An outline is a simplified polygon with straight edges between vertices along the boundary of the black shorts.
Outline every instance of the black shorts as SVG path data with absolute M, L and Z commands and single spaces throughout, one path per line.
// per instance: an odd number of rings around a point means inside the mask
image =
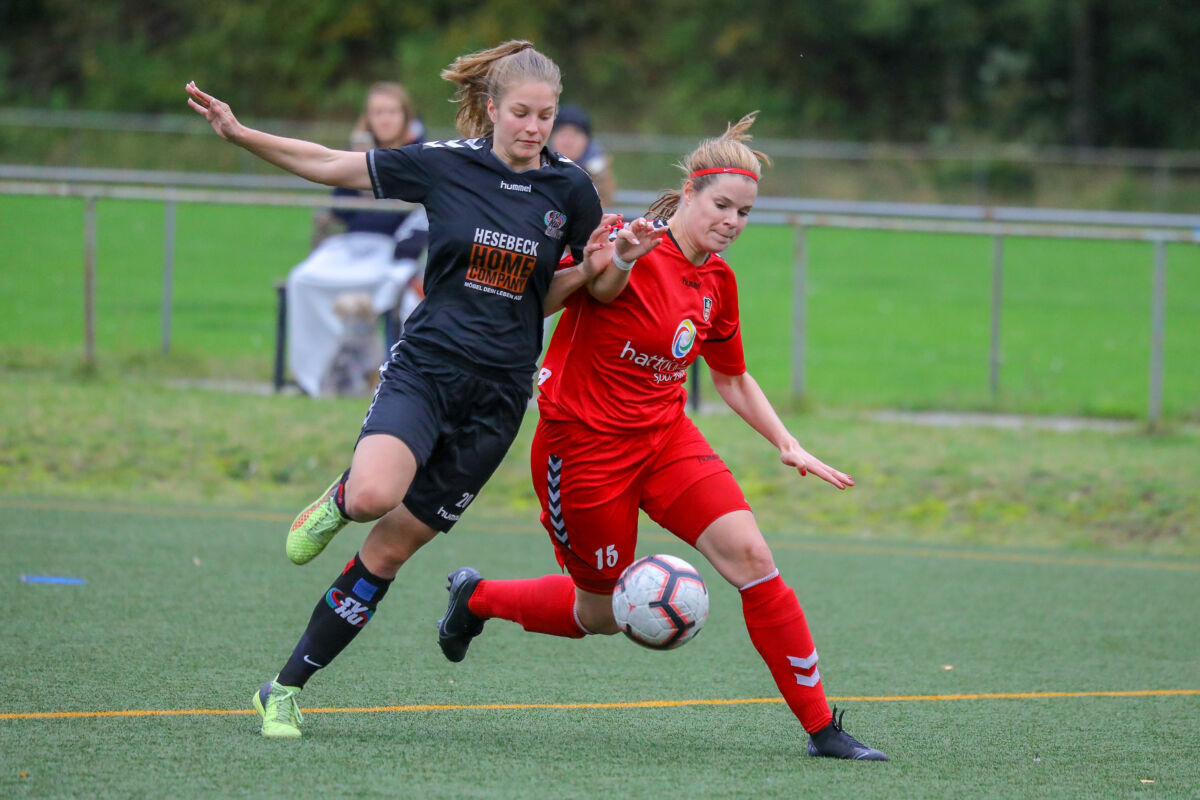
M 486 376 L 442 355 L 419 349 L 402 340 L 394 348 L 363 424 L 359 439 L 372 434 L 389 434 L 405 442 L 415 456 L 418 468 L 403 504 L 414 516 L 434 529 L 444 532 L 451 528 L 497 468 L 518 432 L 532 392 L 532 381 L 522 376 Z

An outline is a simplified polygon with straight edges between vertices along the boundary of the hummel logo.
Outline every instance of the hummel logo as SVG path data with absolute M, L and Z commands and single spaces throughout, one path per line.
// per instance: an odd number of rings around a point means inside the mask
M 324 665 L 311 660 L 306 653 L 303 657 L 303 661 L 318 668 L 322 668 Z
M 460 139 L 456 140 L 437 141 L 427 142 L 422 145 L 426 148 L 447 148 L 455 150 L 461 149 L 465 146 L 473 150 L 479 150 L 483 146 L 480 138 L 473 138 L 464 140 Z
M 529 193 L 532 189 L 531 185 L 517 184 L 508 183 L 508 182 L 502 179 L 500 182 L 500 188 L 505 190 Z
M 817 652 L 815 648 L 810 655 L 804 658 L 788 656 L 788 660 L 791 666 L 799 670 L 794 673 L 798 685 L 813 687 L 820 681 L 820 673 L 816 668 L 818 660 Z

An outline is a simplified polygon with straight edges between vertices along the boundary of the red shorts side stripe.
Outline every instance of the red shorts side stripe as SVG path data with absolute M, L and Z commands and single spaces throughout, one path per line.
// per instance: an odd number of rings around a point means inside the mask
M 566 568 L 579 588 L 599 594 L 610 594 L 621 573 L 636 557 L 638 509 L 643 508 L 654 521 L 693 546 L 701 533 L 717 518 L 733 511 L 750 508 L 731 473 L 690 419 L 682 416 L 670 426 L 653 434 L 618 435 L 596 432 L 581 424 L 540 420 L 531 451 L 531 473 L 542 507 L 541 521 L 553 541 L 560 565 Z

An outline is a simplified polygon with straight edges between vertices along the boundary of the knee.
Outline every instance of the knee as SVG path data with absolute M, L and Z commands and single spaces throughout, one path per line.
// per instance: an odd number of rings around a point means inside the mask
M 760 541 L 740 546 L 732 553 L 721 571 L 724 577 L 733 585 L 739 587 L 766 577 L 776 570 L 772 554 L 767 543 Z
M 772 554 L 765 542 L 761 541 L 746 548 L 743 557 L 743 568 L 746 573 L 754 575 L 756 579 L 767 575 L 776 570 Z
M 345 508 L 348 515 L 353 521 L 366 522 L 378 519 L 384 516 L 397 506 L 402 500 L 391 487 L 381 484 L 368 482 L 360 485 L 352 483 L 346 487 Z

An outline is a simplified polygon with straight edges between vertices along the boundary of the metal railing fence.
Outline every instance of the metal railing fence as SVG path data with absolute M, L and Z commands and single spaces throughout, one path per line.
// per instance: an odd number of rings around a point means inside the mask
M 994 202 L 1000 197 L 1024 205 L 1130 205 L 1161 210 L 1188 209 L 1200 185 L 1200 151 L 993 144 L 956 144 L 888 143 L 767 138 L 758 142 L 777 162 L 765 185 L 777 180 L 812 195 L 879 197 L 888 192 L 897 200 L 937 197 L 955 201 Z M 226 158 L 224 169 L 255 173 L 264 167 L 249 155 L 222 147 L 205 122 L 194 114 L 155 114 L 0 107 L 0 160 L 19 160 L 11 154 L 22 153 L 29 163 L 58 163 L 69 165 L 122 163 L 137 168 L 189 162 L 201 170 L 215 159 Z M 695 146 L 693 137 L 600 132 L 597 138 L 613 157 L 620 184 L 654 189 L 662 179 L 675 179 L 662 155 L 680 156 Z M 340 146 L 348 140 L 350 120 L 301 121 L 281 119 L 247 119 L 248 123 L 265 130 Z M 429 138 L 454 138 L 455 131 L 436 127 L 426 131 Z
M 754 216 L 756 224 L 782 225 L 794 228 L 793 314 L 791 359 L 793 399 L 802 399 L 806 393 L 808 270 L 807 230 L 814 228 L 899 231 L 987 236 L 993 237 L 988 368 L 990 390 L 994 401 L 1000 390 L 1004 239 L 1011 236 L 1146 242 L 1152 244 L 1151 341 L 1149 356 L 1147 420 L 1153 424 L 1162 418 L 1164 335 L 1165 331 L 1167 244 L 1200 242 L 1200 215 L 1097 212 L 1070 210 L 841 202 L 780 198 L 759 198 Z M 170 347 L 176 204 L 185 203 L 331 208 L 408 209 L 412 204 L 361 198 L 330 198 L 327 189 L 292 177 L 253 176 L 0 166 L 0 194 L 84 198 L 85 365 L 95 364 L 96 203 L 100 199 L 158 201 L 164 204 L 164 243 L 162 313 L 162 349 L 165 354 Z M 621 210 L 630 215 L 640 214 L 651 194 L 627 192 L 618 194 Z
M 900 159 L 909 160 L 975 162 L 1004 161 L 1043 165 L 1105 166 L 1146 169 L 1200 169 L 1200 150 L 1168 150 L 1137 148 L 1105 148 L 1078 146 L 1030 145 L 1018 143 L 978 145 L 856 142 L 852 141 L 756 138 L 756 142 L 775 157 L 847 161 Z M 127 133 L 174 134 L 213 136 L 209 125 L 195 114 L 164 114 L 23 108 L 0 108 L 0 127 L 54 129 Z M 697 141 L 693 136 L 654 135 L 601 132 L 597 134 L 609 151 L 635 153 L 676 155 L 690 151 Z M 248 125 L 287 135 L 318 133 L 339 139 L 347 137 L 350 121 L 307 121 L 247 118 Z M 432 127 L 428 131 L 430 138 L 455 138 L 453 129 Z

